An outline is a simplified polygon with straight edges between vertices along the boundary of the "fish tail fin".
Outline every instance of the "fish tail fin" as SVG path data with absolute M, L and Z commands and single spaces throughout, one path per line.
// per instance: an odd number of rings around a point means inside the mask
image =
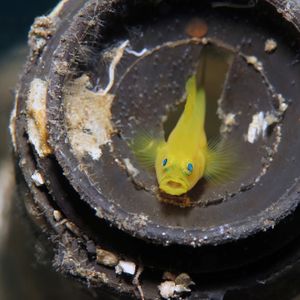
M 163 139 L 161 138 L 154 137 L 151 133 L 145 130 L 141 129 L 140 128 L 133 138 L 129 143 L 129 146 L 138 161 L 142 167 L 149 169 L 153 168 L 155 164 L 155 161 L 158 147 L 164 143 Z
M 207 161 L 204 176 L 207 180 L 217 184 L 221 184 L 235 179 L 241 171 L 242 167 L 241 160 L 238 156 L 238 149 L 234 142 L 218 138 L 216 138 L 208 142 Z

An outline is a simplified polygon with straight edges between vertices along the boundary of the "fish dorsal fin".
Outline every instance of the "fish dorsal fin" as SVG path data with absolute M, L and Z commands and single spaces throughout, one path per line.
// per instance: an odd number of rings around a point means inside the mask
M 205 80 L 206 78 L 207 52 L 207 48 L 203 48 L 201 54 L 195 74 L 193 75 L 187 80 L 185 88 L 187 97 L 186 104 L 184 112 L 188 116 L 193 116 L 193 114 L 196 114 L 200 121 L 203 127 L 205 122 L 206 106 Z
M 186 119 L 188 118 L 192 118 L 196 115 L 199 120 L 201 125 L 204 126 L 205 118 L 206 103 L 205 102 L 205 91 L 203 87 L 204 86 L 197 87 L 197 82 L 196 75 L 193 75 L 187 80 L 186 85 L 186 92 L 187 98 L 186 103 L 182 117 Z

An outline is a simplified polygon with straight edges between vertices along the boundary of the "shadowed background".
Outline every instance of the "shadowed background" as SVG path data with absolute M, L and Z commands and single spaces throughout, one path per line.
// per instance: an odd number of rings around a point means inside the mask
M 22 210 L 18 209 L 21 204 L 19 194 L 16 198 L 15 192 L 14 169 L 12 157 L 12 148 L 9 135 L 8 124 L 11 111 L 13 107 L 14 89 L 28 53 L 27 42 L 27 35 L 35 17 L 48 13 L 59 1 L 55 0 L 1 1 L 0 18 L 0 133 L 0 300 L 30 300 L 65 299 L 67 295 L 74 295 L 74 299 L 91 299 L 75 283 L 67 284 L 64 278 L 58 275 L 49 265 L 49 257 L 46 257 L 43 243 L 36 233 L 36 239 L 32 240 L 31 232 L 33 228 L 25 220 Z

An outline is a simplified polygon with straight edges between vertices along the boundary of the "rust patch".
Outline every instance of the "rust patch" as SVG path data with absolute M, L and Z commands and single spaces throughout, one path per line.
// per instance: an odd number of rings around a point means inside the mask
M 201 38 L 205 36 L 207 34 L 208 30 L 208 26 L 206 22 L 205 21 L 198 18 L 193 18 L 188 24 L 186 28 L 186 34 L 190 36 L 191 37 L 197 38 Z
M 36 78 L 31 82 L 27 101 L 28 127 L 28 133 L 30 142 L 33 144 L 37 152 L 40 157 L 45 157 L 49 155 L 53 152 L 52 149 L 48 143 L 48 132 L 46 126 L 46 106 L 47 90 L 48 86 L 47 82 L 37 78 Z

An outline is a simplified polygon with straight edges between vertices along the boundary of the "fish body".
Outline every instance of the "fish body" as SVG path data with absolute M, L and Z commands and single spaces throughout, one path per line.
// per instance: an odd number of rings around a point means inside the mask
M 166 141 L 161 138 L 155 138 L 147 132 L 140 133 L 134 140 L 131 146 L 135 155 L 142 165 L 146 167 L 154 167 L 160 190 L 165 193 L 176 196 L 184 194 L 194 187 L 199 180 L 203 177 L 216 182 L 220 182 L 232 177 L 233 163 L 233 151 L 232 147 L 228 147 L 228 143 L 217 139 L 208 144 L 205 129 L 205 113 L 206 103 L 205 90 L 203 84 L 197 85 L 196 75 L 192 75 L 186 82 L 186 103 L 183 111 L 176 125 Z
M 197 89 L 196 82 L 196 76 L 194 75 L 187 80 L 186 89 L 187 98 L 185 107 L 183 112 L 175 127 L 170 134 L 167 141 L 161 144 L 157 149 L 155 163 L 155 167 L 159 188 L 164 192 L 171 195 L 180 195 L 185 193 L 195 185 L 204 174 L 207 157 L 207 140 L 204 128 L 205 114 L 205 92 L 203 88 Z

